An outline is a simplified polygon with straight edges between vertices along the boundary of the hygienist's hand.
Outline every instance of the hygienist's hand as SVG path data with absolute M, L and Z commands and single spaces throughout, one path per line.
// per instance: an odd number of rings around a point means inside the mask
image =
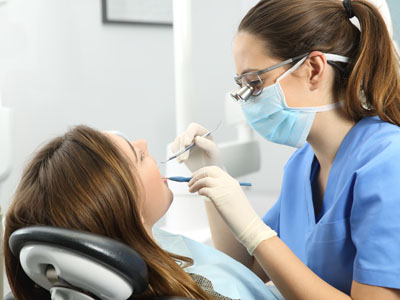
M 215 165 L 220 166 L 219 157 L 219 150 L 211 135 L 205 138 L 200 137 L 208 132 L 208 130 L 202 126 L 196 123 L 191 123 L 183 134 L 177 136 L 174 142 L 170 146 L 171 152 L 176 153 L 188 146 L 194 141 L 196 146 L 177 157 L 178 164 L 184 162 L 190 170 L 192 172 L 206 166 L 213 166 Z
M 272 237 L 276 236 L 276 232 L 266 225 L 258 216 L 248 201 L 238 181 L 221 169 L 217 167 L 206 167 L 194 172 L 192 178 L 189 184 L 189 191 L 193 193 L 196 192 L 200 195 L 208 197 L 213 203 L 220 214 L 235 236 L 247 249 L 251 255 L 261 242 Z

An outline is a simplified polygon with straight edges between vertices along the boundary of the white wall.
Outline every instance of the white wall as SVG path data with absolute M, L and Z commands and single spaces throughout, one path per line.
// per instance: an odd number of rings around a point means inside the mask
M 204 0 L 200 1 L 193 1 L 193 9 L 196 13 L 193 20 L 193 53 L 195 74 L 194 79 L 195 100 L 196 104 L 194 110 L 194 121 L 203 124 L 208 128 L 214 128 L 221 119 L 223 123 L 220 128 L 213 134 L 216 142 L 225 142 L 236 138 L 236 132 L 226 125 L 224 109 L 224 104 L 226 93 L 237 87 L 233 79 L 236 73 L 233 60 L 232 47 L 234 37 L 237 31 L 237 26 L 247 10 L 257 2 L 257 0 Z M 279 190 L 283 165 L 294 149 L 273 144 L 256 136 L 260 141 L 262 156 L 261 172 L 244 177 L 254 184 L 254 189 L 258 191 L 265 191 L 276 194 Z
M 400 18 L 398 17 L 400 13 L 400 1 L 396 0 L 388 0 L 386 1 L 389 7 L 390 13 L 392 20 L 394 32 L 394 38 L 396 41 L 398 45 L 400 41 Z
M 133 139 L 144 138 L 148 140 L 150 151 L 158 161 L 164 159 L 166 146 L 175 136 L 174 80 L 172 27 L 133 25 L 102 25 L 100 0 L 9 0 L 0 5 L 0 87 L 3 97 L 3 105 L 15 109 L 16 129 L 15 164 L 11 175 L 0 190 L 0 202 L 4 212 L 10 202 L 23 168 L 33 151 L 45 141 L 63 132 L 70 126 L 83 123 L 102 129 L 118 129 Z M 233 80 L 235 70 L 232 58 L 232 41 L 239 21 L 245 10 L 256 1 L 236 0 L 199 0 L 194 3 L 199 18 L 204 18 L 204 26 L 195 27 L 194 45 L 195 90 L 196 100 L 194 120 L 212 129 L 222 119 L 222 126 L 215 134 L 215 138 L 219 143 L 235 138 L 235 132 L 224 124 L 224 105 L 225 93 L 235 87 Z M 282 175 L 282 166 L 293 149 L 275 145 L 260 139 L 262 150 L 262 172 L 247 176 L 247 180 L 253 182 L 260 214 L 270 206 L 278 193 Z M 232 28 L 230 36 L 222 35 L 219 29 L 229 24 Z
M 3 105 L 14 108 L 16 115 L 16 162 L 11 178 L 7 181 L 1 198 L 3 206 L 8 203 L 28 156 L 43 141 L 65 131 L 71 125 L 85 123 L 101 129 L 118 129 L 126 133 L 133 139 L 141 137 L 146 138 L 156 158 L 164 157 L 164 146 L 174 135 L 172 32 L 171 27 L 102 25 L 101 21 L 100 0 L 59 0 L 55 1 L 35 0 L 10 0 L 0 7 L 0 85 L 3 95 Z
M 144 137 L 148 140 L 150 149 L 156 159 L 161 160 L 165 155 L 165 145 L 175 137 L 172 27 L 134 25 L 130 26 L 101 24 L 101 9 L 99 0 L 59 0 L 55 1 L 37 0 L 10 0 L 0 6 L 0 86 L 3 96 L 3 105 L 15 109 L 16 117 L 16 145 L 14 170 L 2 189 L 1 202 L 3 208 L 7 206 L 29 155 L 44 141 L 64 131 L 70 126 L 81 123 L 85 123 L 100 129 L 118 129 L 126 133 L 133 139 Z M 208 6 L 199 1 L 195 3 L 198 13 L 207 19 L 207 26 L 195 29 L 199 33 L 194 37 L 195 83 L 196 106 L 194 120 L 212 128 L 221 118 L 224 122 L 223 102 L 227 91 L 235 87 L 232 78 L 236 74 L 232 58 L 231 46 L 238 22 L 247 6 L 244 0 L 235 0 L 239 8 L 236 14 L 231 16 L 232 36 L 221 36 L 218 30 L 221 18 L 218 13 L 224 10 L 224 6 L 215 1 L 208 0 Z M 277 190 L 280 182 L 281 167 L 291 150 L 261 140 L 263 154 L 263 173 L 252 175 L 251 179 L 256 189 Z M 216 141 L 224 142 L 235 137 L 234 131 L 223 124 L 215 136 Z M 216 11 L 210 17 L 209 11 Z
M 164 147 L 175 135 L 173 88 L 172 27 L 131 26 L 106 26 L 101 23 L 100 0 L 10 0 L 6 3 L 0 5 L 0 86 L 3 96 L 3 106 L 14 108 L 16 120 L 16 134 L 15 163 L 11 176 L 0 190 L 0 198 L 3 211 L 7 208 L 24 166 L 30 155 L 41 143 L 57 134 L 64 132 L 69 126 L 81 123 L 85 123 L 100 129 L 118 129 L 128 134 L 132 139 L 142 137 L 146 138 L 153 153 L 158 159 L 164 156 Z

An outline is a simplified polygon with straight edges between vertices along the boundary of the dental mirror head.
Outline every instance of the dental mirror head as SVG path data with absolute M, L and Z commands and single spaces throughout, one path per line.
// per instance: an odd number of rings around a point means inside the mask
M 249 99 L 253 92 L 254 88 L 251 86 L 247 84 L 245 85 L 237 90 L 237 91 L 231 93 L 231 95 L 236 101 L 240 101 L 245 102 Z

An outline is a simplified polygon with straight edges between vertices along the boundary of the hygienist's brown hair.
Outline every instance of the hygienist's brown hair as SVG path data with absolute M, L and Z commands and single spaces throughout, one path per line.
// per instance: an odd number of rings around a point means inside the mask
M 6 216 L 3 247 L 5 258 L 6 271 L 9 283 L 16 300 L 50 299 L 50 293 L 36 285 L 25 275 L 18 258 L 11 253 L 8 243 L 11 234 L 21 228 L 34 225 L 44 225 L 74 229 L 106 236 L 129 245 L 141 255 L 149 268 L 149 287 L 147 292 L 131 299 L 153 296 L 179 296 L 207 300 L 214 299 L 203 291 L 177 263 L 178 262 L 188 265 L 193 264 L 191 259 L 169 253 L 161 249 L 147 233 L 142 224 L 138 209 L 141 198 L 141 182 L 133 164 L 107 136 L 98 131 L 85 126 L 77 126 L 62 136 L 54 139 L 44 146 L 35 154 L 26 168 Z
M 375 6 L 364 0 L 351 0 L 352 10 L 359 21 L 361 28 L 361 32 L 351 23 L 341 0 L 262 0 L 249 11 L 239 26 L 239 30 L 252 34 L 264 41 L 266 54 L 284 60 L 313 51 L 336 54 L 349 57 L 352 61 L 350 64 L 336 63 L 334 90 L 336 97 L 343 96 L 345 101 L 344 109 L 348 118 L 357 121 L 364 117 L 377 115 L 384 120 L 400 126 L 400 92 L 399 61 L 398 54 L 394 47 L 384 20 Z

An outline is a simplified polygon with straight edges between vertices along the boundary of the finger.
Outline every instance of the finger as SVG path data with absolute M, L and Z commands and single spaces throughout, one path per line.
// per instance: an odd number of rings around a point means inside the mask
M 217 180 L 214 178 L 207 177 L 205 178 L 199 179 L 199 180 L 189 187 L 189 192 L 194 193 L 205 187 L 209 188 L 213 188 L 218 186 L 218 180 Z
M 190 150 L 183 153 L 177 157 L 178 162 L 180 162 L 180 163 L 185 161 L 189 158 Z M 180 144 L 179 148 L 176 152 L 182 151 L 185 147 L 186 149 L 185 140 L 186 136 L 182 136 L 181 141 L 180 139 Z
M 218 177 L 229 176 L 227 173 L 220 168 L 216 166 L 206 166 L 208 167 L 204 167 L 196 171 L 192 174 L 192 179 L 188 182 L 189 186 L 199 179 L 206 177 L 212 177 L 216 178 Z
M 182 149 L 185 147 L 189 146 L 194 140 L 194 138 L 197 134 L 198 136 L 196 124 L 192 123 L 193 124 L 190 124 L 187 130 L 183 135 L 183 140 Z
M 190 140 L 190 141 L 189 145 L 193 140 L 195 136 L 207 134 L 206 133 L 209 131 L 201 125 L 196 123 L 191 123 L 188 127 L 187 132 L 186 130 L 185 135 L 187 135 Z
M 202 136 L 197 136 L 195 139 L 195 144 L 202 149 L 208 153 L 211 153 L 216 151 L 217 150 L 217 146 L 214 141 L 207 138 L 201 137 Z
M 207 171 L 208 167 L 204 167 L 196 171 L 192 174 L 192 178 L 191 179 L 188 183 L 188 185 L 189 187 L 199 180 L 203 178 L 208 177 L 208 173 Z
M 174 141 L 170 144 L 170 149 L 172 153 L 175 153 L 179 151 L 179 148 L 181 143 L 180 141 L 182 137 L 181 136 L 177 136 Z
M 179 140 L 179 147 L 180 148 L 176 149 L 175 153 L 181 151 L 190 145 L 194 142 L 195 136 L 201 135 L 208 132 L 207 129 L 196 123 L 191 123 L 186 131 L 181 137 Z M 189 151 L 187 151 L 183 153 L 178 157 L 178 162 L 180 163 L 187 160 L 188 159 L 190 155 Z
M 210 200 L 212 201 L 212 188 L 205 187 L 201 189 L 198 192 L 199 195 L 206 197 Z
M 178 161 L 181 162 L 185 161 L 189 158 L 190 152 L 190 150 L 188 150 L 177 157 Z
M 186 131 L 183 136 L 184 142 L 184 147 L 186 147 L 193 143 L 196 136 L 200 136 L 205 134 L 208 133 L 208 130 L 202 126 L 196 123 L 191 123 Z
M 216 169 L 218 169 L 218 167 L 210 166 L 206 167 L 204 167 L 198 170 L 192 174 L 192 179 L 189 181 L 188 186 L 190 187 L 195 184 L 198 180 L 205 178 L 219 178 L 218 173 Z

